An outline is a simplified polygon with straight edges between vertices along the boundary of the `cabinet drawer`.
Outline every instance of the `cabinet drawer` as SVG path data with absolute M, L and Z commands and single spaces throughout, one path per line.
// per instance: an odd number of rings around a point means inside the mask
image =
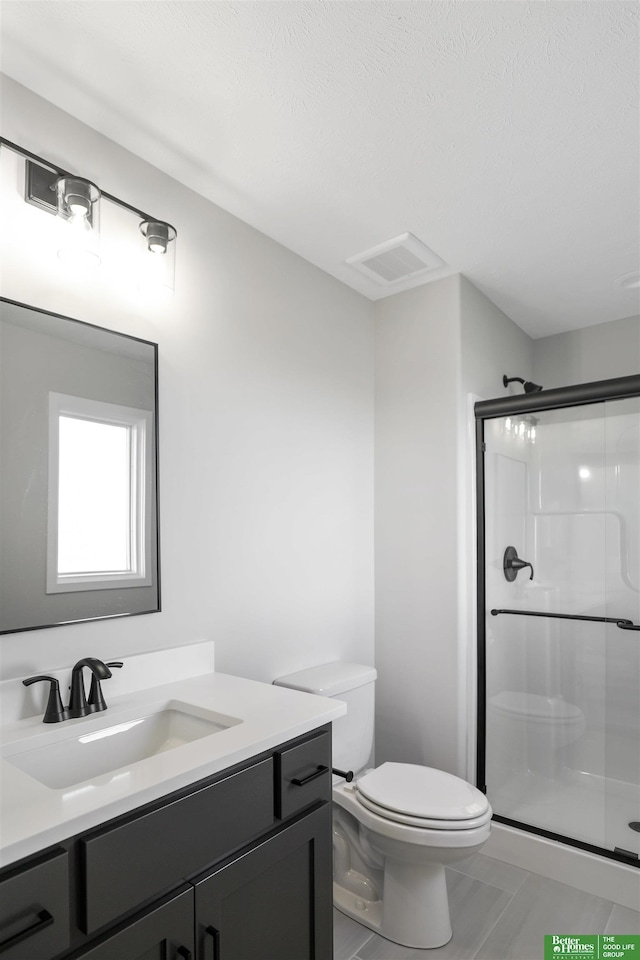
M 275 752 L 276 768 L 276 816 L 282 819 L 288 818 L 311 804 L 321 800 L 329 801 L 331 797 L 332 774 L 331 769 L 331 735 L 329 731 L 323 731 L 309 739 L 293 746 Z
M 0 881 L 0 956 L 5 960 L 48 960 L 68 947 L 70 934 L 69 909 L 69 873 L 67 852 L 59 847 L 25 865 L 6 872 Z
M 80 922 L 85 933 L 91 933 L 138 905 L 148 900 L 229 853 L 271 827 L 274 822 L 273 797 L 273 760 L 269 757 L 247 768 L 146 812 L 138 812 L 130 817 L 80 838 L 79 843 L 84 889 L 84 907 Z

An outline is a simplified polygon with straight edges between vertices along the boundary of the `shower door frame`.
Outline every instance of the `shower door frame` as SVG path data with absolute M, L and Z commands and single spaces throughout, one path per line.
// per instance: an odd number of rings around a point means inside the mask
M 476 491 L 477 557 L 477 705 L 476 782 L 478 787 L 486 794 L 486 616 L 485 521 L 485 481 L 484 458 L 485 451 L 484 426 L 486 420 L 625 399 L 640 396 L 640 374 L 624 377 L 579 384 L 532 393 L 475 402 L 474 409 L 476 424 Z M 640 859 L 634 855 L 604 848 L 494 813 L 492 818 L 497 822 L 513 827 L 627 864 L 640 867 Z

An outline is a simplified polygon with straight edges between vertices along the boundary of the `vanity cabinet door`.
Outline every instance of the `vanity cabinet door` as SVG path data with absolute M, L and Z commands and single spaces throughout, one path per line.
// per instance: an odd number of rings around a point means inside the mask
M 332 960 L 331 804 L 324 805 L 210 874 L 196 879 L 196 960 Z
M 4 870 L 0 882 L 0 957 L 5 960 L 48 960 L 68 948 L 70 940 L 68 853 L 60 848 L 55 848 L 45 854 L 34 858 L 26 864 Z
M 189 885 L 183 885 L 177 892 L 161 901 L 150 910 L 142 912 L 76 952 L 66 955 L 64 960 L 192 960 L 194 953 L 193 932 L 194 889 Z

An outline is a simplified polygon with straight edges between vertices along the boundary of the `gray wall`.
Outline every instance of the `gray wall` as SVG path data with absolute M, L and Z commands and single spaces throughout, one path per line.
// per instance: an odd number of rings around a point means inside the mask
M 2 78 L 3 136 L 97 182 L 105 190 L 177 226 L 175 297 L 158 304 L 103 279 L 64 273 L 57 258 L 31 242 L 25 229 L 2 233 L 0 291 L 4 296 L 159 343 L 159 426 L 162 613 L 9 635 L 0 638 L 1 677 L 19 676 L 63 666 L 89 654 L 104 659 L 207 639 L 216 641 L 217 669 L 265 681 L 332 658 L 373 663 L 373 332 L 371 302 L 10 79 Z M 22 203 L 16 209 L 39 221 L 52 219 Z M 133 216 L 128 229 L 137 237 L 138 221 Z M 15 195 L 17 177 L 7 185 Z
M 375 304 L 376 334 L 375 553 L 376 585 L 376 663 L 379 673 L 377 697 L 376 759 L 417 762 L 455 771 L 458 764 L 457 641 L 456 600 L 457 430 L 460 356 L 459 279 L 458 275 L 381 300 Z
M 376 661 L 379 671 L 375 759 L 422 763 L 473 777 L 475 704 L 475 565 L 473 419 L 467 394 L 489 397 L 507 395 L 502 384 L 503 373 L 532 376 L 532 344 L 530 338 L 469 282 L 457 275 L 376 302 L 376 452 L 375 456 L 376 560 Z
M 540 339 L 534 341 L 534 380 L 548 388 L 632 375 L 640 373 L 640 317 L 634 316 Z
M 503 376 L 518 376 L 530 380 L 533 376 L 534 341 L 491 301 L 466 279 L 462 277 L 460 314 L 461 320 L 461 368 L 463 392 L 473 394 L 484 399 L 506 396 L 522 392 L 522 385 L 512 384 L 505 390 L 502 381 Z

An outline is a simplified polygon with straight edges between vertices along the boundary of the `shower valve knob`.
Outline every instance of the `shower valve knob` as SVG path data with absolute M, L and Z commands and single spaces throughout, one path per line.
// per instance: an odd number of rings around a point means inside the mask
M 532 564 L 519 558 L 517 552 L 516 548 L 512 546 L 508 546 L 505 551 L 503 559 L 503 569 L 506 580 L 512 582 L 516 579 L 518 572 L 527 567 L 531 568 L 530 579 L 533 580 L 534 572 Z

